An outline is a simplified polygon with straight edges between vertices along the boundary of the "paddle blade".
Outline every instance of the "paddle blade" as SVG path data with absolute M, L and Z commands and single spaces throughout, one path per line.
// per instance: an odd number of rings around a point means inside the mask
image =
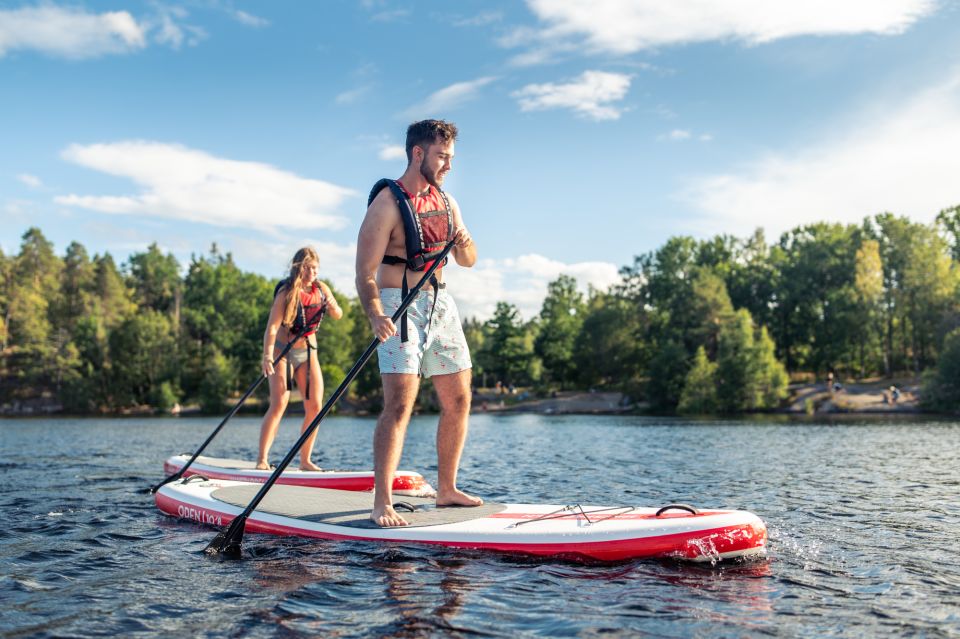
M 212 556 L 216 556 L 231 559 L 238 559 L 241 557 L 242 541 L 246 517 L 240 515 L 234 519 L 226 530 L 217 534 L 204 550 L 205 554 Z

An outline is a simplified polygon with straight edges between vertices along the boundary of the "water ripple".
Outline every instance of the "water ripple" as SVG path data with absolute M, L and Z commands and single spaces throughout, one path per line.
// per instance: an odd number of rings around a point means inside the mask
M 162 517 L 143 490 L 160 479 L 162 458 L 204 438 L 216 420 L 5 420 L 0 448 L 0 471 L 6 482 L 0 501 L 5 524 L 0 530 L 0 598 L 0 634 L 6 636 L 447 637 L 645 636 L 659 637 L 800 636 L 960 636 L 960 503 L 957 499 L 960 424 L 938 421 L 825 423 L 684 421 L 648 418 L 475 415 L 460 474 L 462 486 L 491 499 L 517 502 L 662 504 L 681 500 L 708 507 L 736 507 L 756 511 L 768 524 L 770 557 L 757 561 L 694 565 L 665 561 L 581 563 L 470 551 L 248 535 L 242 561 L 212 560 L 202 553 L 214 530 Z M 320 428 L 317 460 L 333 468 L 370 467 L 373 420 L 334 418 Z M 402 464 L 436 479 L 435 418 L 421 417 L 411 422 Z M 209 454 L 227 457 L 250 457 L 256 442 L 259 420 L 236 417 Z M 293 443 L 297 419 L 283 422 L 276 450 Z

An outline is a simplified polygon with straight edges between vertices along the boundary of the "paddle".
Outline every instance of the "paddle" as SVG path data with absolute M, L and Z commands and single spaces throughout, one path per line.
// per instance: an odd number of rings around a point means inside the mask
M 212 555 L 224 555 L 230 558 L 239 558 L 245 524 L 249 516 L 266 495 L 299 450 L 360 371 L 380 343 L 376 336 L 310 424 L 241 514 L 234 518 L 227 530 L 219 533 L 205 549 L 205 553 Z M 411 289 L 391 318 L 393 322 L 397 321 L 412 302 L 423 286 L 432 276 L 454 245 L 452 240 L 444 248 L 415 287 Z
M 149 494 L 154 494 L 164 485 L 182 477 L 184 473 L 217 435 L 227 422 L 231 419 L 241 406 L 267 377 L 261 373 L 260 377 L 251 385 L 200 447 L 195 452 L 188 462 L 175 473 L 167 477 L 156 485 L 149 489 Z M 279 361 L 287 354 L 294 344 L 312 329 L 311 324 L 326 310 L 321 307 L 304 326 L 284 347 L 280 353 L 273 361 L 273 366 L 276 367 Z

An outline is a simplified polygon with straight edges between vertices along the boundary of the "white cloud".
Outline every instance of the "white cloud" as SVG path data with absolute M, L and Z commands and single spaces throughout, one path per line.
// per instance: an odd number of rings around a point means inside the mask
M 831 0 L 809 0 L 805 2 L 771 2 L 767 0 L 736 0 L 732 2 L 705 2 L 701 0 L 677 0 L 670 2 L 655 0 L 595 0 L 589 3 L 564 0 L 526 0 L 530 9 L 543 24 L 542 28 L 522 40 L 541 51 L 540 57 L 547 58 L 553 49 L 568 50 L 572 43 L 589 53 L 627 54 L 650 48 L 698 42 L 734 40 L 753 45 L 791 37 L 807 35 L 873 34 L 890 35 L 902 33 L 919 20 L 937 10 L 937 0 L 848 0 L 838 3 Z
M 881 113 L 863 113 L 850 120 L 856 124 L 839 123 L 840 132 L 792 153 L 775 153 L 758 159 L 738 172 L 708 176 L 696 181 L 683 197 L 703 212 L 703 218 L 692 221 L 698 229 L 709 232 L 723 231 L 745 234 L 762 225 L 771 239 L 798 225 L 818 221 L 859 223 L 863 217 L 885 211 L 906 215 L 927 223 L 940 209 L 960 203 L 960 184 L 957 179 L 957 150 L 960 146 L 960 71 L 955 71 L 951 79 L 904 102 L 900 108 Z M 895 104 L 894 100 L 876 100 L 878 104 Z
M 235 19 L 241 23 L 250 26 L 259 28 L 267 26 L 271 23 L 263 18 L 251 14 L 241 10 L 236 10 L 231 13 Z
M 453 21 L 453 25 L 459 27 L 480 27 L 485 26 L 502 21 L 504 16 L 501 11 L 487 11 L 468 18 L 458 18 Z
M 61 153 L 65 160 L 112 175 L 130 179 L 143 190 L 135 195 L 68 195 L 55 198 L 56 203 L 108 213 L 150 216 L 199 222 L 224 227 L 250 227 L 266 231 L 275 231 L 277 226 L 302 229 L 341 228 L 346 221 L 337 211 L 345 199 L 356 196 L 353 191 L 330 183 L 301 177 L 265 164 L 225 159 L 179 145 L 147 141 L 126 141 L 116 143 L 70 146 Z
M 339 93 L 335 98 L 335 103 L 342 105 L 347 105 L 356 103 L 365 95 L 370 92 L 371 86 L 367 85 Z
M 127 11 L 98 13 L 90 13 L 78 8 L 64 8 L 53 5 L 41 5 L 16 9 L 0 10 L 0 57 L 13 50 L 36 50 L 54 56 L 76 59 L 93 58 L 109 54 L 125 53 L 146 47 L 145 29 Z
M 611 263 L 591 262 L 567 264 L 534 254 L 529 254 L 503 260 L 480 260 L 473 268 L 465 269 L 454 265 L 446 270 L 444 276 L 454 296 L 462 318 L 475 317 L 484 320 L 491 316 L 497 303 L 503 301 L 516 305 L 525 318 L 529 319 L 539 313 L 547 291 L 547 285 L 562 274 L 567 274 L 577 279 L 580 290 L 586 293 L 588 284 L 603 290 L 620 281 L 617 266 Z
M 17 176 L 17 180 L 31 188 L 40 188 L 43 184 L 39 177 L 30 174 L 22 173 Z
M 481 88 L 492 82 L 497 78 L 488 76 L 479 78 L 475 80 L 456 83 L 437 91 L 426 98 L 422 103 L 413 106 L 405 111 L 404 115 L 412 118 L 429 117 L 439 117 L 445 112 L 475 98 Z
M 662 140 L 678 142 L 682 142 L 695 139 L 701 142 L 707 142 L 712 141 L 713 137 L 710 133 L 696 134 L 692 131 L 685 129 L 674 129 L 666 133 L 659 135 L 657 139 Z
M 609 103 L 622 100 L 630 87 L 631 76 L 623 74 L 597 71 L 586 71 L 576 79 L 564 84 L 549 83 L 541 84 L 530 84 L 511 94 L 519 103 L 522 111 L 543 110 L 557 108 L 570 108 L 581 115 L 597 120 L 614 120 L 620 117 L 623 110 Z
M 170 46 L 175 49 L 179 49 L 185 41 L 190 46 L 194 46 L 206 37 L 206 32 L 200 27 L 183 23 L 189 12 L 181 7 L 170 7 L 157 5 L 157 16 L 149 22 L 149 28 L 157 33 L 153 36 L 156 41 Z
M 379 152 L 378 157 L 382 160 L 387 161 L 406 160 L 406 151 L 404 145 L 384 145 Z

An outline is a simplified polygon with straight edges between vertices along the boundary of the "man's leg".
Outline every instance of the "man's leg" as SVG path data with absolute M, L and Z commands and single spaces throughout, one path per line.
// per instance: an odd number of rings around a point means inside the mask
M 392 504 L 392 486 L 395 472 L 398 466 L 402 451 L 405 433 L 416 398 L 419 387 L 419 376 L 414 374 L 382 374 L 384 394 L 384 408 L 378 420 L 374 435 L 374 460 L 375 482 L 374 508 L 371 514 L 371 520 L 383 527 L 403 526 L 408 523 L 394 511 Z
M 478 506 L 483 503 L 482 499 L 468 495 L 457 488 L 457 475 L 459 464 L 467 433 L 471 399 L 471 368 L 453 374 L 443 375 L 436 375 L 431 378 L 439 400 L 441 411 L 437 434 L 438 468 L 438 485 L 436 502 L 438 506 Z

